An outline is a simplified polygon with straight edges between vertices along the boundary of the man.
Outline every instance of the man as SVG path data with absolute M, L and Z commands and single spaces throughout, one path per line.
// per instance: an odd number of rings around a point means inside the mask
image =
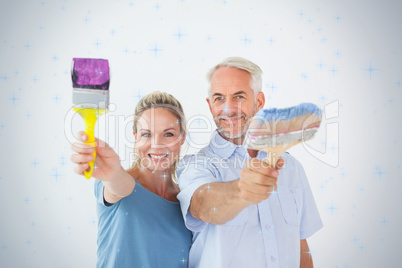
M 228 58 L 213 68 L 208 75 L 210 90 L 207 101 L 217 127 L 209 145 L 202 149 L 198 154 L 184 158 L 178 169 L 180 192 L 178 196 L 187 228 L 194 232 L 193 242 L 189 258 L 189 267 L 213 268 L 262 267 L 314 267 L 306 239 L 322 227 L 321 221 L 304 171 L 299 162 L 286 152 L 278 162 L 276 169 L 271 169 L 263 162 L 266 156 L 263 151 L 246 150 L 242 145 L 251 119 L 259 109 L 264 108 L 265 98 L 261 91 L 262 83 L 261 77 L 262 71 L 257 65 L 243 58 Z

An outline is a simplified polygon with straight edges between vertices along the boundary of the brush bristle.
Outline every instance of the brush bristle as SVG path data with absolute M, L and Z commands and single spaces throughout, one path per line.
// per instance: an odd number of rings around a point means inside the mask
M 72 71 L 73 93 L 73 104 L 79 108 L 104 109 L 108 109 L 109 103 L 109 67 L 108 60 L 100 59 L 74 58 L 73 61 Z
M 73 64 L 72 75 L 73 87 L 76 88 L 95 89 L 108 90 L 110 81 L 109 74 L 109 67 L 108 60 L 101 59 L 77 58 L 73 58 Z
M 320 125 L 322 112 L 316 105 L 309 103 L 304 103 L 297 106 L 283 109 L 262 109 L 257 113 L 250 124 L 245 143 L 248 148 L 256 149 L 256 147 L 261 148 L 265 146 L 271 146 L 273 143 L 277 145 L 283 143 L 285 144 L 313 138 L 316 131 Z
M 281 109 L 274 108 L 272 109 L 263 109 L 258 112 L 253 119 L 250 125 L 250 132 L 268 132 L 272 134 L 286 133 L 300 130 L 308 128 L 318 127 L 320 125 L 321 117 L 321 111 L 316 105 L 309 103 L 304 103 L 297 106 Z

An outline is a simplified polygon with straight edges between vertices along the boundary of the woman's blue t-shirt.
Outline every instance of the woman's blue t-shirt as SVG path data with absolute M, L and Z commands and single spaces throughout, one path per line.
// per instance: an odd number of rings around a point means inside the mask
M 111 206 L 105 206 L 103 194 L 104 186 L 100 181 L 95 181 L 95 194 L 97 199 L 98 223 L 98 255 L 97 268 L 126 267 L 150 267 L 154 268 L 161 267 L 167 268 L 172 267 L 187 267 L 188 256 L 192 238 L 192 234 L 185 226 L 181 212 L 179 203 L 167 200 L 147 190 L 137 181 L 134 189 L 132 193 Z

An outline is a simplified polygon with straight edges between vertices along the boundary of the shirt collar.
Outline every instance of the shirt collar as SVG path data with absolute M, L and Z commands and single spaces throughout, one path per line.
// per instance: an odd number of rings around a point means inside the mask
M 219 134 L 217 130 L 215 130 L 213 134 L 210 142 L 210 146 L 215 154 L 216 154 L 222 158 L 226 159 L 230 157 L 237 149 L 238 153 L 243 154 L 247 153 L 247 151 L 242 145 L 240 146 L 228 141 L 225 139 L 220 135 Z

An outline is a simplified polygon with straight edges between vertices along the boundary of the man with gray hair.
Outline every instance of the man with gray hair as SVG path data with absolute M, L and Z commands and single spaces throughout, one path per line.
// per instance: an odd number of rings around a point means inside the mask
M 303 168 L 297 160 L 285 152 L 278 161 L 276 168 L 272 169 L 264 165 L 265 152 L 245 149 L 242 144 L 251 119 L 265 104 L 265 98 L 262 89 L 262 71 L 257 65 L 243 58 L 231 57 L 215 66 L 208 74 L 210 86 L 207 102 L 217 127 L 211 138 L 210 144 L 194 155 L 185 157 L 178 167 L 179 184 L 181 191 L 178 196 L 187 228 L 193 231 L 194 236 L 189 258 L 189 267 L 213 268 L 270 267 L 314 267 L 306 239 L 322 227 L 321 221 Z

